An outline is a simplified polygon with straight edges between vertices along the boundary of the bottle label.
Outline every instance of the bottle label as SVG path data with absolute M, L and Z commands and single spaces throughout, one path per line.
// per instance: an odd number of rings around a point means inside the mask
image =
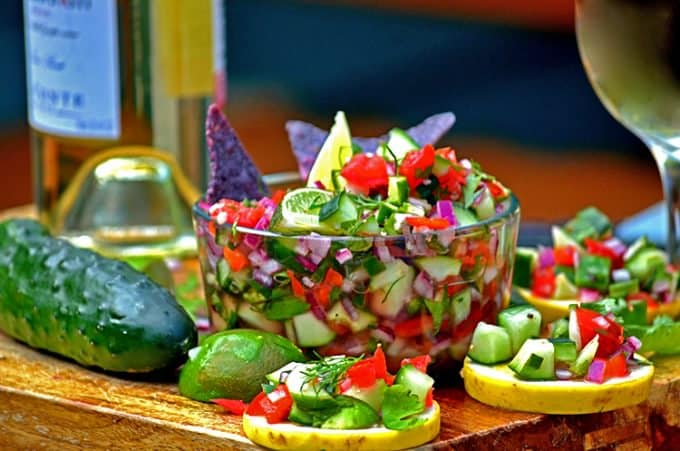
M 74 0 L 66 1 L 44 0 L 24 0 L 25 31 L 29 121 L 33 128 L 47 133 L 84 138 L 117 139 L 120 135 L 120 111 L 117 13 L 115 0 Z

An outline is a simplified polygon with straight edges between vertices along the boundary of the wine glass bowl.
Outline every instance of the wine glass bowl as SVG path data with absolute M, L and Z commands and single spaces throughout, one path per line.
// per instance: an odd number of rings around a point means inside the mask
M 654 157 L 660 172 L 668 214 L 668 232 L 667 249 L 673 262 L 677 262 L 677 227 L 680 208 L 680 4 L 675 0 L 576 0 L 576 34 L 581 58 L 588 78 L 600 100 L 612 115 L 645 143 Z

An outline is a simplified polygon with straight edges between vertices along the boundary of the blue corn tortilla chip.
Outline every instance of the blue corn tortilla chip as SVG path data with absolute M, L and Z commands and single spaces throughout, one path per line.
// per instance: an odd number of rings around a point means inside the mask
M 300 175 L 305 180 L 329 132 L 304 121 L 292 120 L 287 122 L 285 126 L 293 152 L 296 158 Z M 421 123 L 406 130 L 407 134 L 413 138 L 420 147 L 428 144 L 434 144 L 449 131 L 455 122 L 455 115 L 449 111 L 428 117 Z M 353 137 L 352 142 L 359 147 L 366 153 L 374 153 L 381 142 L 387 141 L 388 135 L 386 134 L 376 138 Z
M 213 203 L 225 198 L 240 201 L 247 199 L 257 200 L 268 194 L 268 190 L 258 170 L 239 139 L 235 131 L 219 108 L 214 104 L 209 107 L 206 122 L 206 137 L 210 160 L 210 178 L 205 197 L 206 202 Z

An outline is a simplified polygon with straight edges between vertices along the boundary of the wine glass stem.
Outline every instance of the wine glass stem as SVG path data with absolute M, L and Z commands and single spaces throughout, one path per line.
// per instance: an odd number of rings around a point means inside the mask
M 667 212 L 667 223 L 668 227 L 667 244 L 667 249 L 671 262 L 675 264 L 679 263 L 678 258 L 677 237 L 680 209 L 680 161 L 674 156 L 674 152 L 678 152 L 678 149 L 667 144 L 649 140 L 645 140 L 655 159 L 660 173 L 663 191 Z

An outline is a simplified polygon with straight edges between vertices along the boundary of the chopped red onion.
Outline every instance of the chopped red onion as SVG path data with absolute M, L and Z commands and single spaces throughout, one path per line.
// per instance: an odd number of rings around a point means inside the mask
M 659 279 L 661 280 L 656 280 L 653 284 L 651 290 L 652 293 L 656 294 L 660 294 L 666 292 L 670 290 L 670 283 L 669 281 L 664 279 Z
M 351 251 L 347 248 L 342 248 L 336 252 L 335 257 L 338 262 L 338 263 L 342 264 L 346 263 L 352 259 L 353 255 Z
M 413 290 L 419 295 L 425 298 L 430 300 L 434 299 L 434 287 L 432 283 L 424 271 L 420 271 L 414 280 L 413 285 Z
M 319 265 L 324 258 L 323 256 L 317 254 L 311 253 L 308 257 L 311 262 L 316 265 Z
M 395 340 L 395 336 L 393 330 L 386 326 L 380 325 L 375 329 L 371 331 L 371 336 L 380 342 L 385 343 L 391 343 Z
M 557 379 L 562 380 L 568 380 L 573 378 L 573 373 L 567 369 L 561 368 L 559 368 L 555 370 L 555 375 Z
M 271 287 L 273 284 L 273 279 L 271 275 L 267 274 L 261 270 L 260 269 L 256 269 L 252 272 L 252 276 L 254 280 L 266 287 Z
M 641 348 L 642 344 L 641 340 L 639 339 L 635 336 L 629 336 L 623 345 L 629 348 L 631 352 L 631 354 L 636 352 Z
M 383 244 L 376 244 L 374 247 L 374 251 L 379 260 L 384 263 L 388 263 L 394 260 L 390 253 L 387 247 Z
M 455 228 L 451 227 L 437 232 L 437 239 L 441 245 L 448 248 L 456 237 L 456 233 Z
M 319 261 L 325 257 L 328 253 L 330 249 L 331 245 L 331 240 L 327 237 L 323 237 L 320 235 L 313 232 L 310 236 L 305 239 L 307 248 L 309 249 L 311 253 L 319 258 Z
M 258 250 L 254 250 L 248 254 L 248 259 L 253 266 L 257 267 L 261 266 L 264 263 L 265 259 Z
M 496 255 L 499 241 L 498 238 L 498 230 L 493 228 L 490 232 L 489 240 L 488 245 L 491 255 Z
M 316 264 L 315 264 L 309 259 L 303 256 L 297 255 L 296 254 L 295 258 L 306 270 L 312 272 L 316 270 L 317 266 Z
M 354 290 L 355 286 L 355 283 L 351 280 L 349 278 L 345 278 L 342 283 L 341 290 L 342 292 L 346 293 L 350 293 Z
M 270 221 L 269 217 L 263 216 L 262 216 L 257 222 L 254 227 L 255 229 L 260 230 L 265 230 L 269 227 Z
M 597 383 L 604 383 L 606 363 L 604 360 L 596 358 L 590 365 L 587 373 L 585 377 L 585 380 Z
M 606 247 L 614 253 L 617 258 L 622 257 L 625 253 L 627 249 L 626 245 L 619 239 L 615 237 L 613 237 L 603 242 Z
M 629 271 L 627 269 L 623 268 L 618 268 L 620 269 L 614 269 L 612 272 L 612 278 L 614 282 L 621 282 L 631 280 L 631 275 Z
M 297 240 L 293 249 L 296 254 L 304 256 L 308 255 L 309 249 L 307 245 L 307 240 L 303 238 Z
M 277 261 L 273 259 L 267 259 L 261 264 L 259 269 L 265 273 L 271 275 L 282 270 L 284 267 Z
M 245 245 L 251 249 L 256 249 L 261 245 L 262 239 L 261 237 L 255 234 L 251 233 L 245 233 L 244 236 L 243 242 Z
M 581 288 L 579 291 L 579 300 L 583 302 L 594 302 L 599 300 L 600 298 L 600 293 L 596 290 L 588 288 Z
M 204 210 L 210 210 L 211 206 L 209 203 L 203 200 L 199 200 L 198 203 L 199 207 Z
M 433 356 L 437 356 L 440 353 L 447 350 L 452 343 L 452 339 L 450 337 L 441 340 L 436 343 L 430 348 L 429 355 Z
M 312 280 L 312 279 L 307 276 L 303 276 L 301 279 L 302 284 L 306 287 L 308 288 L 312 288 L 315 284 Z
M 209 319 L 205 318 L 196 318 L 195 323 L 197 330 L 202 331 L 206 331 L 210 330 L 210 323 Z
M 314 182 L 315 187 L 319 189 L 325 190 L 326 188 L 324 184 L 320 181 L 318 180 Z
M 548 247 L 539 246 L 538 253 L 538 265 L 540 269 L 551 267 L 555 265 L 555 259 L 554 252 L 552 248 Z
M 439 200 L 436 204 L 436 210 L 439 217 L 443 218 L 449 221 L 452 226 L 456 226 L 458 223 L 453 207 L 453 203 L 449 200 Z
M 344 295 L 341 299 L 342 306 L 352 321 L 357 321 L 359 317 L 359 315 L 357 311 L 350 298 Z
M 413 197 L 409 197 L 408 199 L 408 203 L 414 206 L 423 208 L 426 212 L 427 211 L 431 209 L 431 205 L 426 200 L 418 198 Z
M 277 206 L 272 199 L 267 197 L 263 197 L 258 201 L 258 205 L 264 207 L 265 209 L 269 208 L 273 208 L 274 210 L 278 207 Z
M 305 296 L 307 302 L 310 306 L 310 310 L 316 318 L 322 321 L 326 321 L 326 313 L 322 306 L 316 300 L 311 292 L 307 292 Z

